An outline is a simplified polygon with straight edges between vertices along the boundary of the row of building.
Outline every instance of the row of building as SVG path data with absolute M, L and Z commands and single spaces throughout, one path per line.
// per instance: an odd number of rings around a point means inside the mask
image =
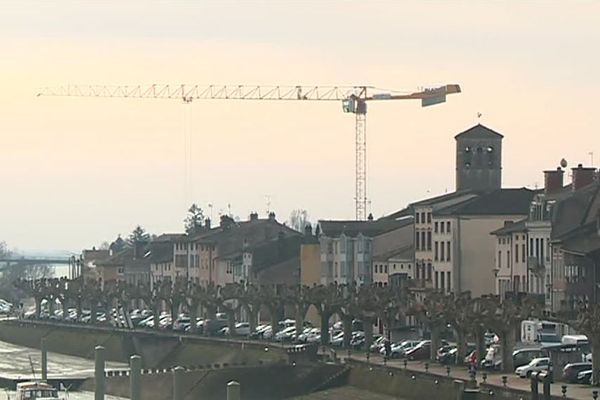
M 547 308 L 557 311 L 582 300 L 596 301 L 600 280 L 600 185 L 597 169 L 580 165 L 571 169 L 572 182 L 564 184 L 565 166 L 546 171 L 544 189 L 502 188 L 502 135 L 480 124 L 456 135 L 456 191 L 415 202 L 395 213 L 374 220 L 371 215 L 367 221 L 320 220 L 317 225 L 298 232 L 277 221 L 273 212 L 263 219 L 254 213 L 241 223 L 223 215 L 217 227 L 207 220 L 195 234 L 163 234 L 151 241 L 127 245 L 120 237 L 106 250 L 87 250 L 83 252 L 84 266 L 83 273 L 104 283 L 119 280 L 135 283 L 174 280 L 180 277 L 205 285 L 212 283 L 220 285 L 234 282 L 304 284 L 350 283 L 389 285 L 408 285 L 417 289 L 436 289 L 443 292 L 471 291 L 472 295 L 519 293 L 537 294 L 545 301 Z

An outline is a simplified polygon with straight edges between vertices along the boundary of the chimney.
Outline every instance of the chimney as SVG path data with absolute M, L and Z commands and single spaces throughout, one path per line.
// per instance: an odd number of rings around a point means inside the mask
M 369 213 L 368 218 L 367 216 L 368 221 L 373 221 L 374 219 L 374 218 L 372 214 L 373 213 Z
M 574 191 L 578 190 L 593 183 L 595 178 L 596 170 L 594 167 L 584 167 L 580 163 L 576 168 L 572 168 L 572 185 Z
M 222 215 L 220 218 L 220 227 L 223 228 L 229 228 L 234 222 L 232 218 L 227 215 Z
M 555 170 L 550 170 L 544 171 L 544 190 L 545 194 L 551 194 L 559 192 L 563 187 L 563 182 L 564 172 L 560 166 Z
M 205 221 L 205 228 L 207 229 L 211 229 L 211 220 L 210 218 L 206 218 Z
M 307 223 L 304 229 L 304 233 L 305 237 L 311 237 L 313 232 L 312 231 L 312 227 L 310 223 Z
M 269 220 L 271 221 L 275 221 L 276 219 L 276 214 L 273 212 L 269 212 L 268 217 Z
M 254 212 L 252 212 L 249 217 L 249 218 L 250 221 L 254 221 L 258 220 L 258 213 Z

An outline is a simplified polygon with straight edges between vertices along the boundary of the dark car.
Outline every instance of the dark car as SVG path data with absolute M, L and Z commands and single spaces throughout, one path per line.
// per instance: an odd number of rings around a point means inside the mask
M 430 358 L 431 354 L 431 340 L 424 340 L 414 347 L 409 350 L 405 353 L 407 359 L 412 360 L 422 360 Z
M 577 363 L 569 363 L 563 368 L 563 372 L 562 379 L 570 383 L 577 383 L 578 373 L 592 369 L 592 362 L 579 362 Z

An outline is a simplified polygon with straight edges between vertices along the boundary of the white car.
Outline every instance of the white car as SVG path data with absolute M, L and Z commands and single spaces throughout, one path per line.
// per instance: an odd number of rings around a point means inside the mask
M 529 364 L 518 367 L 515 371 L 515 374 L 522 378 L 526 378 L 530 377 L 531 373 L 536 372 L 545 371 L 549 370 L 550 366 L 550 359 L 547 357 L 543 357 L 541 358 L 536 358 L 532 360 Z

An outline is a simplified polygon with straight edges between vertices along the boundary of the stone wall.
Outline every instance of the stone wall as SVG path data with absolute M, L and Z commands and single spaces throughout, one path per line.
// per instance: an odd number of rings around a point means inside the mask
M 136 354 L 142 356 L 143 368 L 151 368 L 213 364 L 218 363 L 256 363 L 260 360 L 267 363 L 288 359 L 285 349 L 280 346 L 258 342 L 248 342 L 192 336 L 181 336 L 171 333 L 144 331 L 133 331 L 121 329 L 94 327 L 53 323 L 22 321 L 0 321 L 0 340 L 27 347 L 39 348 L 41 339 L 45 338 L 48 351 L 93 359 L 95 346 L 100 345 L 105 346 L 106 360 L 127 363 L 131 355 Z

